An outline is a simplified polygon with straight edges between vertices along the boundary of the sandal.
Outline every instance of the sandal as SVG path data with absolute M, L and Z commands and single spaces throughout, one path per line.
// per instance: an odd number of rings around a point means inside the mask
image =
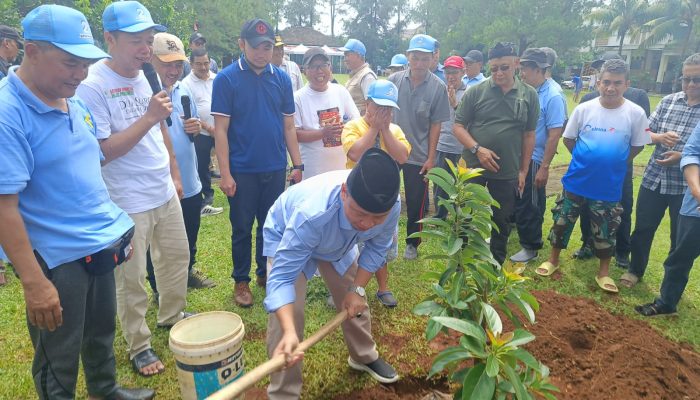
M 610 293 L 618 293 L 619 291 L 614 281 L 608 276 L 600 277 L 596 276 L 595 279 L 599 287 L 603 290 Z
M 639 277 L 629 272 L 625 272 L 620 278 L 619 281 L 621 285 L 627 288 L 631 288 L 635 286 L 639 281 Z
M 535 271 L 538 275 L 547 277 L 552 275 L 559 267 L 555 265 L 548 261 L 544 261 Z
M 381 292 L 377 291 L 376 296 L 380 303 L 386 307 L 391 308 L 396 307 L 398 303 L 391 291 L 387 291 Z
M 134 370 L 140 375 L 144 377 L 150 377 L 159 374 L 165 371 L 164 367 L 157 372 L 153 374 L 146 374 L 141 371 L 149 365 L 162 361 L 152 349 L 147 349 L 135 355 L 131 362 Z
M 642 305 L 635 306 L 635 311 L 642 315 L 646 317 L 660 316 L 665 315 L 667 316 L 672 315 L 676 315 L 676 311 L 669 311 L 663 308 L 655 303 L 651 303 Z

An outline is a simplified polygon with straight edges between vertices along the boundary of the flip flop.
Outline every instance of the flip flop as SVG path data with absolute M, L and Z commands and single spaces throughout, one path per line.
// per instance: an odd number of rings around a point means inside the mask
M 147 349 L 135 355 L 131 362 L 134 370 L 140 375 L 144 377 L 151 377 L 159 374 L 164 372 L 164 368 L 153 374 L 146 374 L 142 372 L 143 368 L 144 368 L 161 360 L 153 350 L 154 349 Z
M 618 293 L 619 291 L 614 281 L 608 276 L 600 277 L 596 276 L 595 280 L 600 288 L 605 291 L 611 293 Z M 609 287 L 611 286 L 612 288 Z
M 380 303 L 386 307 L 391 308 L 396 307 L 398 303 L 393 294 L 391 291 L 379 292 L 379 290 L 376 294 L 377 299 L 381 302 Z
M 559 267 L 554 265 L 550 262 L 548 261 L 544 261 L 540 266 L 535 269 L 535 271 L 538 275 L 547 277 L 552 275 Z
M 631 288 L 635 286 L 639 281 L 639 277 L 629 272 L 625 272 L 620 278 L 619 280 L 621 285 L 627 288 Z

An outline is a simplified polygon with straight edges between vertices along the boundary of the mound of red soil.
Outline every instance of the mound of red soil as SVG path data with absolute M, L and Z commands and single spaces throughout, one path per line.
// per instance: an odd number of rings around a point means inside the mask
M 700 355 L 687 345 L 671 342 L 644 322 L 609 313 L 592 300 L 568 297 L 551 291 L 534 291 L 541 307 L 536 324 L 527 328 L 538 338 L 525 347 L 551 369 L 551 381 L 561 389 L 556 398 L 563 400 L 644 399 L 682 400 L 700 399 Z M 399 371 L 403 371 L 404 378 L 395 385 L 377 385 L 359 392 L 336 397 L 336 399 L 422 399 L 426 396 L 433 396 L 434 390 L 447 391 L 445 379 L 431 382 L 421 377 L 405 376 L 408 366 L 397 365 Z M 440 336 L 429 346 L 436 353 L 456 343 L 456 336 Z M 379 340 L 397 354 L 402 351 L 402 341 L 395 337 L 389 338 L 384 337 Z M 429 365 L 434 354 L 426 354 L 424 365 Z

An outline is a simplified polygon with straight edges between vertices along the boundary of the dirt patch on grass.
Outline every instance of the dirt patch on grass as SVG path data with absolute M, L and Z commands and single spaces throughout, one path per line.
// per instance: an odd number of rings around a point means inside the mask
M 639 399 L 687 400 L 700 398 L 700 356 L 690 346 L 669 341 L 645 322 L 609 313 L 592 300 L 565 296 L 551 291 L 534 291 L 541 306 L 537 324 L 527 328 L 537 336 L 537 340 L 527 345 L 527 349 L 550 368 L 552 382 L 560 388 L 557 398 L 563 400 Z M 424 377 L 404 376 L 405 377 L 395 385 L 378 385 L 358 392 L 336 397 L 340 399 L 422 399 L 435 391 L 450 392 L 444 379 L 437 381 L 426 381 Z M 428 369 L 433 356 L 443 349 L 458 342 L 456 335 L 440 335 L 429 346 L 431 354 L 418 357 L 421 363 L 425 362 Z M 399 354 L 403 348 L 401 339 L 380 338 L 381 343 L 391 349 L 390 353 Z M 405 372 L 409 366 L 397 365 L 397 370 Z

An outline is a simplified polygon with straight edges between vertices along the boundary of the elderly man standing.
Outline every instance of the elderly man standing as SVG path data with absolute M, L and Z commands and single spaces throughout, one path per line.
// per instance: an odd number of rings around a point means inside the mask
M 18 54 L 20 49 L 23 49 L 23 42 L 17 31 L 15 29 L 5 25 L 0 25 L 0 79 L 8 75 L 9 68 L 15 60 Z
M 211 175 L 209 169 L 211 151 L 214 147 L 214 119 L 211 113 L 213 82 L 216 74 L 209 69 L 210 59 L 207 50 L 199 48 L 192 51 L 189 59 L 193 71 L 182 80 L 182 84 L 188 88 L 192 95 L 192 101 L 195 105 L 199 114 L 201 128 L 200 133 L 194 136 L 194 144 L 197 157 L 197 169 L 202 188 L 203 204 L 202 202 L 201 216 L 217 215 L 224 211 L 222 207 L 213 207 L 214 191 L 211 186 Z
M 548 180 L 550 164 L 556 152 L 566 118 L 565 99 L 558 88 L 551 83 L 552 81 L 546 78 L 546 72 L 551 66 L 548 62 L 546 53 L 540 49 L 532 48 L 525 50 L 520 58 L 520 76 L 523 81 L 537 90 L 540 109 L 535 132 L 535 146 L 532 156 L 522 195 L 516 201 L 515 215 L 521 250 L 510 258 L 512 262 L 528 262 L 537 256 L 537 251 L 543 247 L 542 228 L 546 206 L 546 185 Z
M 351 171 L 332 171 L 304 181 L 283 193 L 271 208 L 264 225 L 265 254 L 268 258 L 269 281 L 264 306 L 269 313 L 267 333 L 267 350 L 270 357 L 284 353 L 289 361 L 287 368 L 271 375 L 268 393 L 270 400 L 298 399 L 302 388 L 302 371 L 299 357 L 291 358 L 304 332 L 304 311 L 307 282 L 318 269 L 332 296 L 337 310 L 347 310 L 348 318 L 341 325 L 349 353 L 348 363 L 351 368 L 366 372 L 380 383 L 392 383 L 399 379 L 395 369 L 380 357 L 371 330 L 371 317 L 365 295 L 365 288 L 375 271 L 383 266 L 398 222 L 401 206 L 399 194 L 400 180 L 397 164 L 388 154 L 378 148 L 369 148 Z M 357 243 L 365 243 L 359 252 Z
M 463 156 L 469 168 L 484 168 L 484 173 L 474 181 L 486 186 L 490 194 L 501 206 L 493 209 L 493 221 L 498 229 L 492 231 L 490 246 L 494 258 L 501 264 L 505 261 L 510 227 L 509 219 L 515 208 L 516 198 L 523 193 L 535 143 L 535 131 L 540 109 L 537 93 L 532 87 L 523 83 L 514 76 L 519 62 L 513 43 L 498 43 L 489 52 L 489 65 L 492 74 L 489 79 L 467 91 L 457 111 L 453 132 L 465 148 Z
M 471 50 L 464 56 L 465 66 L 465 74 L 463 78 L 464 83 L 466 86 L 468 88 L 477 84 L 486 79 L 481 71 L 483 67 L 483 55 L 481 51 L 477 50 Z
M 90 63 L 109 56 L 94 45 L 88 21 L 79 11 L 56 5 L 43 5 L 29 12 L 22 22 L 26 44 L 22 65 L 10 69 L 8 77 L 0 83 L 0 171 L 0 243 L 12 261 L 23 287 L 29 333 L 35 350 L 32 371 L 38 399 L 74 399 L 81 358 L 89 399 L 151 399 L 155 394 L 151 389 L 130 390 L 119 388 L 116 381 L 116 362 L 113 349 L 116 310 L 114 269 L 131 255 L 130 244 L 134 223 L 110 198 L 99 171 L 101 154 L 92 117 L 85 105 L 75 94 L 76 87 L 86 76 Z
M 364 114 L 366 108 L 365 104 L 369 85 L 377 79 L 377 76 L 365 60 L 366 52 L 366 47 L 362 42 L 356 39 L 349 39 L 345 45 L 339 50 L 344 52 L 344 60 L 350 72 L 346 87 L 350 93 L 360 113 Z
M 467 89 L 467 85 L 464 83 L 463 79 L 465 72 L 465 62 L 460 56 L 450 56 L 445 60 L 444 67 L 444 71 L 447 81 L 447 89 L 450 108 L 450 120 L 446 121 L 441 124 L 440 134 L 437 146 L 437 157 L 436 166 L 445 169 L 449 171 L 447 162 L 448 158 L 455 165 L 457 165 L 464 149 L 463 145 L 459 141 L 452 132 L 455 116 L 455 111 Z M 438 206 L 438 199 L 446 196 L 445 192 L 437 185 L 433 186 L 435 206 L 437 211 L 436 218 L 445 218 L 447 214 L 446 208 Z
M 450 107 L 445 84 L 434 74 L 429 71 L 434 58 L 435 40 L 429 36 L 420 34 L 410 40 L 407 54 L 409 69 L 392 74 L 388 79 L 398 87 L 398 105 L 401 109 L 394 112 L 393 122 L 401 127 L 411 146 L 411 152 L 408 161 L 402 165 L 404 186 L 406 197 L 407 221 L 407 234 L 404 258 L 409 260 L 417 258 L 420 238 L 407 238 L 422 228 L 418 222 L 422 217 L 429 201 L 428 185 L 423 175 L 436 165 L 437 156 L 436 151 L 442 122 L 448 121 L 450 117 Z
M 297 137 L 304 169 L 302 176 L 306 179 L 325 172 L 336 170 L 345 169 L 346 157 L 342 145 L 341 136 L 345 122 L 358 118 L 360 114 L 347 89 L 341 85 L 330 82 L 331 76 L 330 59 L 322 48 L 316 47 L 306 51 L 303 61 L 306 76 L 308 81 L 307 85 L 294 94 L 296 112 L 294 116 Z
M 154 34 L 166 28 L 154 23 L 148 10 L 136 0 L 111 3 L 103 12 L 104 37 L 112 57 L 93 65 L 86 80 L 78 87 L 78 93 L 85 101 L 93 116 L 101 149 L 104 154 L 102 174 L 113 201 L 129 214 L 136 224 L 133 243 L 134 256 L 115 271 L 117 290 L 117 310 L 134 370 L 141 375 L 149 376 L 163 372 L 165 367 L 151 346 L 151 333 L 145 318 L 148 307 L 148 296 L 145 288 L 147 255 L 149 247 L 155 271 L 159 295 L 158 326 L 168 327 L 190 315 L 185 312 L 189 255 L 187 238 L 181 209 L 182 185 L 179 170 L 165 122 L 172 112 L 172 101 L 164 90 L 154 94 L 141 68 L 152 55 Z
M 257 283 L 261 288 L 266 286 L 266 260 L 262 253 L 263 249 L 262 227 L 270 207 L 284 190 L 288 152 L 293 164 L 289 179 L 295 182 L 301 181 L 301 173 L 304 169 L 299 152 L 294 123 L 295 106 L 290 78 L 277 67 L 270 63 L 273 55 L 274 34 L 271 26 L 263 20 L 253 19 L 243 25 L 238 43 L 242 53 L 240 58 L 217 75 L 213 87 L 212 110 L 215 120 L 215 139 L 216 153 L 221 171 L 220 187 L 227 196 L 230 206 L 229 218 L 232 226 L 232 250 L 234 289 L 234 301 L 241 307 L 253 306 L 253 297 L 249 285 L 250 280 L 252 227 L 257 218 L 255 257 Z
M 282 38 L 279 34 L 275 34 L 275 41 L 273 51 L 272 64 L 276 65 L 283 71 L 289 75 L 292 83 L 292 88 L 295 92 L 304 86 L 302 75 L 299 66 L 294 62 L 285 58 L 284 48 L 285 44 Z
M 686 185 L 679 164 L 683 149 L 695 127 L 700 123 L 700 52 L 687 57 L 682 66 L 682 91 L 663 98 L 649 119 L 652 143 L 656 146 L 645 170 L 638 194 L 636 209 L 635 228 L 631 238 L 631 261 L 629 269 L 619 280 L 623 286 L 632 287 L 643 277 L 648 264 L 650 251 L 656 231 L 667 209 L 670 219 L 670 238 L 671 242 L 670 253 L 675 250 L 679 214 L 683 200 Z

